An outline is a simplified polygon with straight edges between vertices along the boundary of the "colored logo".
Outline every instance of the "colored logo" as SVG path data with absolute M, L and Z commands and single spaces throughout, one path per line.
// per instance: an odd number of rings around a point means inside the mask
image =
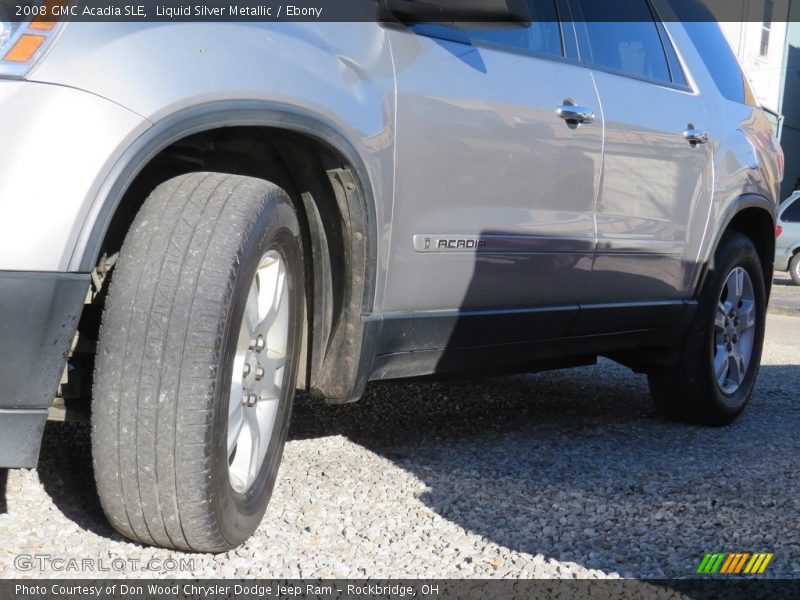
M 763 574 L 773 557 L 773 553 L 752 553 L 742 552 L 740 553 L 720 553 L 706 554 L 695 572 L 701 574 Z

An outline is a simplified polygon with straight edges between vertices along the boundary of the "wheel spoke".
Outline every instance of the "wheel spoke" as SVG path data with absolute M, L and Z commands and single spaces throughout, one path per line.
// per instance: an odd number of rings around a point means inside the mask
M 741 301 L 745 290 L 745 278 L 746 274 L 744 270 L 740 268 L 736 270 L 736 285 L 737 293 L 736 301 L 737 306 Z
M 715 328 L 720 331 L 724 331 L 725 327 L 725 323 L 727 316 L 728 311 L 722 301 L 719 301 L 715 317 Z
M 241 399 L 233 406 L 233 398 L 231 398 L 231 407 L 229 411 L 228 426 L 227 443 L 228 459 L 230 460 L 236 446 L 244 424 L 244 408 L 241 403 Z
M 251 443 L 247 480 L 247 486 L 251 485 L 257 474 L 260 463 L 259 458 L 261 453 L 262 433 L 262 429 L 259 423 L 257 406 L 245 411 L 245 419 L 247 420 Z
M 740 314 L 740 329 L 743 331 L 753 328 L 756 323 L 756 309 L 755 302 L 751 300 L 745 300 L 739 314 Z
M 245 308 L 244 322 L 251 340 L 254 338 L 260 322 L 259 307 L 258 296 L 259 298 L 259 278 L 257 276 L 251 286 L 248 295 Z
M 745 378 L 747 367 L 746 362 L 743 355 L 739 354 L 734 359 L 737 369 L 737 376 L 736 381 L 737 385 L 741 385 Z
M 277 280 L 275 288 L 275 294 L 273 302 L 276 312 L 279 309 L 282 301 L 286 284 L 286 273 L 283 261 L 278 261 L 278 271 Z
M 284 368 L 286 361 L 286 356 L 284 352 L 270 351 L 265 361 L 269 366 L 265 378 L 273 379 L 275 373 Z
M 726 304 L 733 308 L 737 306 L 742 296 L 744 279 L 744 270 L 736 268 L 730 275 L 727 281 L 726 288 L 727 286 L 727 300 Z
M 282 300 L 283 293 L 285 289 L 285 268 L 282 260 L 277 260 L 272 264 L 268 265 L 259 271 L 261 277 L 263 282 L 263 288 L 259 290 L 259 303 L 260 321 L 258 327 L 259 333 L 266 335 L 270 330 L 273 324 L 277 319 Z
M 725 351 L 724 347 L 718 347 L 714 362 L 714 369 L 718 384 L 723 387 L 727 379 L 730 366 L 730 362 L 727 354 Z
M 273 380 L 276 391 L 279 395 L 281 390 L 283 386 L 283 380 L 285 372 L 285 368 L 282 364 L 275 372 L 275 376 Z
M 728 379 L 735 384 L 737 384 L 741 381 L 740 370 L 740 359 L 735 355 L 731 355 L 729 359 L 730 367 L 728 375 Z
M 229 475 L 231 482 L 232 487 L 236 490 L 240 492 L 246 490 L 247 486 L 246 482 L 242 480 L 238 473 L 231 470 L 229 470 Z

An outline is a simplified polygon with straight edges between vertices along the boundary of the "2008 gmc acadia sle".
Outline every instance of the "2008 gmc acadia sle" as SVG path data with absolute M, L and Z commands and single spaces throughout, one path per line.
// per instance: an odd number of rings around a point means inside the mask
M 767 121 L 716 23 L 673 18 L 676 0 L 594 0 L 465 1 L 457 25 L 419 21 L 447 0 L 380 0 L 390 18 L 371 23 L 11 23 L 0 24 L 0 467 L 34 467 L 53 396 L 69 408 L 91 400 L 93 461 L 101 503 L 114 528 L 140 542 L 197 551 L 223 551 L 243 542 L 259 525 L 275 483 L 296 388 L 333 403 L 356 401 L 369 381 L 452 371 L 533 370 L 587 364 L 604 355 L 647 375 L 657 407 L 669 417 L 716 426 L 733 422 L 751 396 L 759 368 L 774 252 L 775 211 L 783 157 Z

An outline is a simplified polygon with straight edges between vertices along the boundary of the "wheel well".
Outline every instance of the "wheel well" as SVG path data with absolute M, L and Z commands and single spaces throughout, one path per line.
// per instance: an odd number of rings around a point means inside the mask
M 772 217 L 765 209 L 754 207 L 749 207 L 737 213 L 728 225 L 727 229 L 741 233 L 750 239 L 756 248 L 761 261 L 765 279 L 768 285 L 772 281 L 775 252 L 775 225 Z
M 176 176 L 193 171 L 216 171 L 262 178 L 278 185 L 289 194 L 300 218 L 306 250 L 307 311 L 298 386 L 313 391 L 317 395 L 340 401 L 350 400 L 358 366 L 353 352 L 358 350 L 361 332 L 360 314 L 367 311 L 369 276 L 366 257 L 369 233 L 367 212 L 353 205 L 355 194 L 364 197 L 363 182 L 358 181 L 355 168 L 333 147 L 306 134 L 276 127 L 248 126 L 230 126 L 188 135 L 163 149 L 144 166 L 125 192 L 110 221 L 102 241 L 98 262 L 99 271 L 110 271 L 107 262 L 118 253 L 135 216 L 150 193 L 161 183 Z M 87 306 L 79 330 L 84 340 L 97 341 L 105 294 L 99 292 L 94 303 Z M 345 360 L 352 368 L 329 368 L 334 358 Z M 337 345 L 345 345 L 350 353 L 346 359 Z M 327 317 L 321 320 L 316 313 L 324 313 Z

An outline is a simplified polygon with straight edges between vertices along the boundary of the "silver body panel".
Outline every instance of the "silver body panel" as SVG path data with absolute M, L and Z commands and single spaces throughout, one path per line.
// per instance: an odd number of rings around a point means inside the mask
M 347 232 L 354 276 L 341 287 L 350 291 L 325 344 L 311 349 L 322 396 L 337 403 L 357 399 L 369 380 L 492 367 L 526 370 L 584 364 L 600 355 L 677 347 L 691 322 L 698 288 L 724 230 L 742 209 L 757 208 L 774 224 L 782 156 L 762 110 L 724 98 L 682 25 L 666 24 L 689 85 L 665 85 L 590 67 L 579 60 L 580 43 L 574 27 L 565 27 L 563 59 L 490 45 L 435 38 L 401 26 L 372 23 L 68 23 L 24 80 L 0 79 L 0 335 L 0 381 L 0 466 L 35 467 L 47 412 L 74 335 L 105 233 L 129 184 L 158 152 L 195 133 L 232 126 L 284 128 L 299 132 L 337 150 L 342 159 L 333 170 L 347 198 L 336 197 L 367 231 Z M 333 286 L 321 276 L 315 316 L 325 326 L 326 294 Z
M 712 150 L 707 144 L 690 147 L 683 135 L 690 123 L 702 128 L 707 121 L 704 99 L 689 90 L 681 90 L 606 72 L 595 72 L 594 77 L 603 102 L 602 108 L 605 122 L 605 138 L 602 188 L 596 205 L 597 227 L 597 250 L 594 272 L 608 282 L 597 301 L 632 301 L 681 298 L 688 294 L 689 276 L 693 269 L 692 258 L 698 251 L 697 239 L 689 235 L 694 221 L 708 214 L 713 192 Z M 653 110 L 660 105 L 667 110 Z
M 87 223 L 87 218 L 104 176 L 124 151 L 151 124 L 132 111 L 98 96 L 64 86 L 0 80 L 0 166 L 0 271 L 67 271 L 79 236 Z
M 555 114 L 566 97 L 593 108 L 600 104 L 588 69 L 548 59 L 416 35 L 409 31 L 391 31 L 390 38 L 398 67 L 395 205 L 386 310 L 391 312 L 413 310 L 545 305 L 588 300 L 592 295 L 587 286 L 595 243 L 594 209 L 600 177 L 603 136 L 602 120 L 572 128 Z M 508 245 L 489 244 L 477 253 L 419 253 L 410 242 L 416 234 L 469 235 L 494 238 L 518 236 L 519 252 L 510 252 Z M 531 75 L 510 81 L 509 74 L 527 72 Z M 542 81 L 560 81 L 558 86 L 542 85 Z
M 181 114 L 218 111 L 234 102 L 251 102 L 253 107 L 304 114 L 338 131 L 352 146 L 365 166 L 372 197 L 377 244 L 374 313 L 691 298 L 720 231 L 737 210 L 744 196 L 774 211 L 778 168 L 766 118 L 758 110 L 723 99 L 680 25 L 668 24 L 690 82 L 688 90 L 678 90 L 587 68 L 582 64 L 436 40 L 405 29 L 372 23 L 276 24 L 69 24 L 28 82 L 0 81 L 0 113 L 5 134 L 0 150 L 4 172 L 0 185 L 0 270 L 77 271 L 86 253 L 87 233 L 96 223 L 125 151 L 166 122 L 179 122 Z M 470 252 L 419 252 L 413 236 L 455 236 L 495 236 L 507 245 Z M 595 110 L 596 122 L 570 129 L 554 111 L 568 97 Z M 712 141 L 693 149 L 680 136 L 689 124 L 705 127 Z
M 334 23 L 281 25 L 262 23 L 218 24 L 186 23 L 141 25 L 133 23 L 68 23 L 46 60 L 33 71 L 28 78 L 81 89 L 127 108 L 155 131 L 166 124 L 180 123 L 184 115 L 216 114 L 246 102 L 250 108 L 303 115 L 326 125 L 350 142 L 365 164 L 373 198 L 379 199 L 373 208 L 381 243 L 388 243 L 391 227 L 393 178 L 394 98 L 394 70 L 386 32 L 376 24 Z M 98 194 L 75 194 L 68 200 L 81 231 L 90 232 L 104 204 L 111 169 L 96 171 Z M 39 254 L 31 251 L 31 260 L 39 260 L 39 265 L 15 261 L 0 268 L 24 269 L 53 268 L 78 270 L 86 238 L 77 239 L 76 248 L 44 261 Z M 81 121 L 86 146 L 91 144 L 95 130 L 89 117 Z M 380 305 L 386 264 L 379 265 L 376 304 Z M 121 142 L 118 152 L 124 152 L 132 141 Z

